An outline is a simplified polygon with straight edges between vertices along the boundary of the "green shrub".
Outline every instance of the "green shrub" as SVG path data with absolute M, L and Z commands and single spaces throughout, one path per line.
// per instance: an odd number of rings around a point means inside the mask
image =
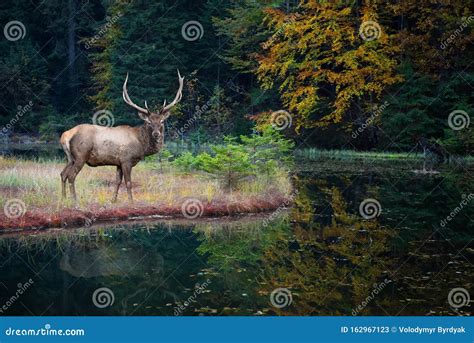
M 206 152 L 203 152 L 195 157 L 195 161 L 194 162 L 193 167 L 198 170 L 202 170 L 206 172 L 211 173 L 215 170 L 215 158 Z
M 186 172 L 189 172 L 193 170 L 196 162 L 196 159 L 191 152 L 185 152 L 173 161 L 173 164 L 179 169 Z
M 271 127 L 267 127 L 261 134 L 254 133 L 249 136 L 240 136 L 242 143 L 238 143 L 236 138 L 232 137 L 225 137 L 225 144 L 215 145 L 211 146 L 211 154 L 205 152 L 195 156 L 190 152 L 184 153 L 173 162 L 175 167 L 185 172 L 189 172 L 193 170 L 198 170 L 213 174 L 220 178 L 224 186 L 228 190 L 235 189 L 242 180 L 250 176 L 265 176 L 270 179 L 274 176 L 280 174 L 281 168 L 289 166 L 292 161 L 290 153 L 294 145 L 291 141 L 286 139 L 278 132 Z
M 270 125 L 265 128 L 261 134 L 254 133 L 249 136 L 242 136 L 240 137 L 245 147 L 250 155 L 251 162 L 256 168 L 258 173 L 270 176 L 271 173 L 276 172 L 279 167 L 290 167 L 292 160 L 290 153 L 294 146 L 293 142 L 284 138 L 279 131 L 277 131 Z
M 210 169 L 221 178 L 227 190 L 231 190 L 234 189 L 242 178 L 254 174 L 254 167 L 251 163 L 249 154 L 243 145 L 227 141 L 229 142 L 225 145 L 218 145 L 211 147 L 215 155 L 210 161 Z

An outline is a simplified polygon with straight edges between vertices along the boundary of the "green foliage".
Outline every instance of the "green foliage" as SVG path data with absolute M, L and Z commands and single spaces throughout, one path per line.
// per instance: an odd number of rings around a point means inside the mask
M 247 73 L 254 72 L 258 66 L 257 61 L 252 57 L 259 52 L 259 47 L 268 37 L 270 33 L 263 23 L 264 22 L 265 14 L 263 10 L 269 1 L 244 0 L 237 4 L 233 8 L 229 9 L 227 15 L 222 18 L 214 17 L 214 24 L 217 30 L 218 36 L 223 36 L 231 41 L 222 57 L 225 61 L 231 65 L 233 69 Z
M 233 127 L 232 114 L 232 107 L 235 107 L 235 105 L 230 97 L 226 96 L 223 88 L 219 86 L 214 87 L 212 96 L 211 96 L 209 109 L 205 112 L 204 121 L 208 130 L 211 132 L 213 132 L 215 137 L 222 137 L 226 132 L 230 132 Z
M 191 152 L 187 151 L 173 161 L 173 164 L 181 170 L 185 172 L 189 172 L 193 170 L 198 169 L 196 166 L 196 158 Z
M 221 177 L 226 189 L 230 190 L 236 187 L 237 183 L 243 178 L 249 175 L 253 174 L 254 167 L 251 163 L 250 156 L 244 146 L 229 140 L 227 140 L 227 144 L 223 145 L 217 145 L 212 147 L 214 154 L 214 158 L 206 160 L 208 161 L 207 169 L 212 171 L 216 174 Z
M 206 143 L 220 143 L 225 135 L 248 135 L 255 123 L 267 122 L 267 115 L 279 109 L 287 109 L 292 116 L 292 127 L 283 134 L 299 134 L 306 144 L 320 148 L 347 148 L 410 151 L 420 136 L 439 141 L 449 152 L 460 154 L 473 153 L 474 136 L 471 129 L 454 132 L 447 126 L 447 117 L 453 110 L 465 110 L 471 117 L 474 110 L 474 74 L 470 65 L 473 59 L 472 39 L 474 34 L 472 22 L 466 22 L 471 12 L 466 2 L 445 2 L 442 6 L 433 1 L 405 0 L 343 2 L 320 1 L 244 0 L 224 2 L 220 0 L 106 1 L 54 0 L 38 1 L 33 12 L 29 2 L 3 0 L 0 6 L 0 21 L 5 24 L 13 20 L 21 21 L 26 27 L 25 37 L 16 41 L 0 40 L 0 47 L 0 125 L 6 125 L 16 115 L 18 106 L 24 106 L 31 100 L 34 106 L 13 129 L 51 140 L 73 125 L 90 122 L 93 111 L 106 109 L 112 111 L 116 125 L 137 125 L 142 123 L 135 111 L 125 104 L 121 96 L 125 75 L 129 71 L 129 94 L 138 105 L 147 101 L 153 110 L 175 95 L 177 84 L 176 68 L 186 77 L 183 98 L 167 122 L 167 140 L 193 142 L 198 148 Z M 387 101 L 389 105 L 355 140 L 347 134 L 370 119 L 373 107 Z M 249 158 L 259 173 L 271 173 L 275 158 L 263 156 L 267 150 Z M 203 26 L 199 39 L 189 41 L 182 36 L 183 24 L 196 20 Z M 372 40 L 363 40 L 358 31 L 367 20 L 380 25 L 380 35 Z M 264 133 L 243 145 L 266 146 Z
M 250 160 L 257 170 L 258 172 L 268 176 L 280 166 L 290 167 L 292 160 L 289 154 L 294 146 L 294 144 L 291 140 L 285 139 L 281 133 L 270 126 L 265 127 L 260 134 L 255 132 L 248 136 L 239 136 L 250 156 Z
M 10 0 L 4 0 L 0 6 L 0 20 L 4 25 L 14 20 L 21 22 L 24 27 L 24 37 L 13 42 L 4 38 L 0 42 L 0 80 L 3 86 L 0 92 L 0 124 L 7 122 L 16 115 L 16 108 L 32 101 L 35 108 L 23 117 L 21 124 L 14 127 L 15 132 L 39 133 L 43 136 L 50 138 L 56 134 L 57 127 L 47 128 L 48 123 L 66 122 L 77 118 L 77 113 L 88 113 L 81 119 L 90 118 L 87 97 L 82 96 L 90 86 L 91 74 L 89 70 L 89 60 L 83 45 L 79 41 L 81 37 L 89 37 L 94 35 L 95 17 L 101 13 L 94 13 L 94 9 L 100 8 L 100 0 L 81 2 L 74 0 L 65 1 L 53 0 L 39 2 L 35 4 Z M 50 117 L 55 112 L 54 118 Z
M 200 255 L 208 256 L 209 263 L 219 270 L 235 274 L 235 270 L 252 266 L 258 266 L 264 257 L 264 252 L 275 247 L 277 241 L 283 239 L 288 239 L 290 236 L 290 227 L 287 213 L 276 216 L 272 222 L 273 223 L 262 230 L 262 222 L 251 222 L 247 224 L 240 223 L 234 226 L 230 225 L 220 230 L 210 229 L 204 225 L 197 225 L 194 230 L 196 233 L 203 232 L 198 238 L 202 242 L 197 250 Z
M 38 131 L 40 135 L 41 140 L 57 143 L 61 134 L 61 133 L 73 126 L 74 120 L 77 116 L 60 116 L 52 105 L 48 105 L 41 111 L 40 115 L 46 118 L 39 125 Z
M 471 125 L 461 130 L 457 131 L 453 130 L 447 125 L 449 113 L 455 110 L 463 110 L 471 119 L 474 112 L 474 94 L 471 87 L 466 87 L 466 83 L 470 85 L 474 84 L 474 72 L 466 70 L 461 74 L 450 75 L 445 85 L 443 82 L 439 87 L 440 89 L 439 94 L 440 100 L 437 104 L 437 113 L 444 128 L 444 134 L 440 135 L 440 142 L 450 153 L 459 154 L 468 154 L 472 155 L 474 152 L 474 132 Z
M 173 157 L 172 153 L 168 150 L 166 149 L 161 149 L 158 154 L 158 158 L 160 162 L 164 161 L 168 161 Z
M 0 67 L 0 81 L 3 86 L 0 90 L 0 124 L 4 125 L 17 115 L 19 106 L 23 107 L 31 101 L 33 104 L 33 109 L 25 114 L 20 125 L 16 125 L 14 129 L 17 131 L 26 130 L 36 130 L 42 117 L 40 113 L 49 99 L 48 92 L 50 87 L 44 77 L 47 72 L 47 66 L 44 60 L 34 57 L 36 49 L 28 39 L 20 45 L 13 45 L 5 39 L 0 42 L 0 49 L 2 52 Z
M 195 156 L 190 152 L 186 152 L 174 161 L 174 165 L 184 172 L 189 172 L 195 170 L 200 170 L 212 174 L 221 179 L 224 186 L 227 190 L 231 190 L 235 188 L 240 180 L 245 177 L 253 174 L 254 169 L 250 161 L 250 156 L 243 145 L 227 140 L 227 144 L 223 145 L 215 145 L 211 147 L 212 151 L 212 155 L 205 152 Z
M 166 167 L 169 166 L 170 162 L 171 158 L 172 160 L 173 154 L 167 149 L 161 149 L 157 154 L 148 156 L 145 157 L 145 161 L 150 163 L 150 165 L 153 168 L 159 167 L 159 170 L 162 172 L 164 168 L 162 167 Z
M 278 173 L 281 168 L 290 166 L 292 160 L 290 156 L 290 152 L 294 145 L 292 142 L 286 139 L 278 132 L 271 127 L 267 127 L 261 134 L 254 133 L 249 136 L 239 136 L 242 143 L 238 143 L 236 138 L 230 137 L 225 137 L 225 144 L 211 146 L 212 155 L 206 152 L 194 156 L 191 152 L 184 153 L 173 162 L 176 167 L 185 172 L 189 172 L 195 170 L 200 170 L 212 174 L 221 179 L 224 186 L 227 190 L 235 189 L 244 178 L 249 177 L 263 176 L 270 178 Z
M 232 100 L 224 96 L 222 88 L 216 85 L 216 70 L 220 71 L 220 77 L 225 77 L 228 70 L 214 52 L 219 50 L 219 40 L 215 37 L 211 18 L 225 8 L 218 0 L 196 1 L 171 1 L 149 2 L 120 0 L 107 7 L 108 17 L 121 16 L 102 39 L 98 40 L 94 46 L 93 63 L 95 91 L 91 99 L 97 109 L 108 109 L 113 112 L 117 123 L 140 124 L 141 121 L 131 108 L 124 104 L 121 95 L 124 78 L 128 71 L 130 75 L 128 89 L 132 99 L 142 104 L 145 99 L 153 110 L 159 108 L 165 99 L 169 101 L 175 96 L 177 85 L 177 68 L 185 78 L 185 89 L 182 102 L 168 122 L 177 131 L 191 119 L 191 125 L 182 133 L 187 137 L 193 135 L 193 139 L 199 144 L 202 139 L 199 128 L 203 126 L 206 132 L 213 132 L 213 136 L 222 135 L 229 130 L 230 105 Z M 189 41 L 184 38 L 182 32 L 183 25 L 197 17 L 203 28 L 203 38 Z M 196 109 L 210 103 L 210 99 L 215 97 L 219 100 L 212 103 L 211 108 L 203 112 L 198 121 L 193 119 Z M 155 22 L 159 17 L 159 25 Z M 176 139 L 185 137 L 172 137 Z
M 387 101 L 388 105 L 381 115 L 381 128 L 388 136 L 388 142 L 384 142 L 384 146 L 389 146 L 389 150 L 409 150 L 413 148 L 420 137 L 425 136 L 426 137 L 439 136 L 443 129 L 443 126 L 439 120 L 435 120 L 433 115 L 439 105 L 439 100 L 431 90 L 436 86 L 433 80 L 425 76 L 415 74 L 411 65 L 403 65 L 401 71 L 406 81 L 403 87 L 403 92 L 394 97 L 387 95 Z M 392 142 L 389 140 L 396 141 L 395 146 L 388 145 Z
M 390 150 L 412 150 L 420 137 L 428 137 L 438 140 L 450 153 L 461 154 L 472 151 L 473 133 L 469 130 L 454 131 L 448 125 L 449 114 L 454 110 L 462 110 L 468 113 L 474 113 L 474 98 L 472 92 L 465 87 L 465 81 L 474 82 L 474 73 L 465 73 L 462 78 L 457 75 L 450 76 L 445 83 L 441 84 L 428 76 L 415 72 L 412 65 L 404 63 L 400 70 L 406 80 L 401 91 L 395 96 L 390 95 L 386 97 L 388 105 L 381 115 L 380 126 L 385 134 L 386 140 L 382 140 L 382 145 Z
M 54 128 L 54 123 L 55 117 L 51 116 L 46 117 L 46 121 L 41 124 L 40 124 L 39 128 L 40 138 L 45 141 L 56 141 L 58 140 L 58 136 L 55 126 Z

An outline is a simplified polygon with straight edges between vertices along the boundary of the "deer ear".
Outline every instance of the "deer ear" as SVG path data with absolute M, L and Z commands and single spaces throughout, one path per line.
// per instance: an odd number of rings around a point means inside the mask
M 138 114 L 141 119 L 148 123 L 151 123 L 150 119 L 143 113 L 139 111 Z

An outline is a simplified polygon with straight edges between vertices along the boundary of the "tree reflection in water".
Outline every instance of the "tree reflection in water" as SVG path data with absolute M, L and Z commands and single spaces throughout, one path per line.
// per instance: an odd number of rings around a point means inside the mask
M 13 235 L 0 237 L 0 267 L 1 283 L 0 304 L 5 303 L 17 289 L 17 285 L 33 278 L 34 284 L 4 314 L 13 315 L 173 315 L 175 307 L 183 305 L 182 315 L 435 315 L 471 314 L 469 305 L 453 311 L 446 300 L 451 289 L 458 287 L 469 289 L 469 282 L 474 276 L 472 239 L 474 208 L 471 204 L 442 228 L 439 224 L 472 188 L 474 179 L 470 173 L 448 173 L 426 178 L 410 173 L 389 174 L 390 170 L 385 168 L 383 177 L 367 172 L 360 174 L 348 172 L 326 173 L 324 166 L 317 166 L 322 170 L 318 176 L 300 174 L 295 181 L 297 192 L 294 206 L 265 225 L 261 216 L 250 216 L 218 221 L 139 223 L 131 225 L 100 226 L 78 230 L 61 230 L 32 235 Z M 358 206 L 366 198 L 377 198 L 382 205 L 382 215 L 368 221 L 359 215 Z M 101 286 L 113 290 L 115 298 L 113 306 L 98 309 L 91 301 L 92 293 Z M 273 291 L 284 287 L 291 292 L 292 304 L 281 308 L 272 305 L 270 298 Z M 207 279 L 211 283 L 190 303 L 184 304 Z M 386 278 L 390 283 L 379 286 Z

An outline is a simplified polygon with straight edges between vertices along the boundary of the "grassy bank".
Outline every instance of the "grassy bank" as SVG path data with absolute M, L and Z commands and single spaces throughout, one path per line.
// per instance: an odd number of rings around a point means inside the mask
M 351 161 L 371 161 L 376 160 L 380 161 L 413 160 L 422 160 L 426 157 L 422 153 L 418 152 L 377 152 L 365 151 L 343 150 L 322 150 L 314 148 L 310 148 L 308 149 L 300 149 L 295 151 L 295 156 L 302 159 L 313 160 L 328 160 Z M 474 156 L 467 155 L 469 156 L 452 156 L 452 162 L 463 163 L 474 163 Z
M 0 157 L 0 206 L 5 210 L 0 213 L 0 228 L 52 227 L 69 225 L 78 226 L 93 221 L 103 221 L 140 216 L 160 215 L 182 217 L 198 215 L 200 217 L 264 211 L 274 209 L 283 203 L 291 191 L 291 185 L 287 174 L 282 171 L 269 177 L 257 175 L 243 179 L 236 187 L 230 190 L 222 186 L 222 182 L 213 175 L 200 171 L 181 172 L 170 163 L 157 163 L 153 161 L 140 162 L 132 171 L 134 203 L 128 204 L 124 183 L 122 184 L 117 203 L 111 203 L 115 178 L 115 167 L 103 167 L 93 168 L 85 166 L 76 179 L 76 188 L 79 200 L 76 205 L 69 199 L 62 202 L 61 195 L 60 173 L 66 163 L 61 161 L 27 160 Z M 12 200 L 18 200 L 12 204 Z

